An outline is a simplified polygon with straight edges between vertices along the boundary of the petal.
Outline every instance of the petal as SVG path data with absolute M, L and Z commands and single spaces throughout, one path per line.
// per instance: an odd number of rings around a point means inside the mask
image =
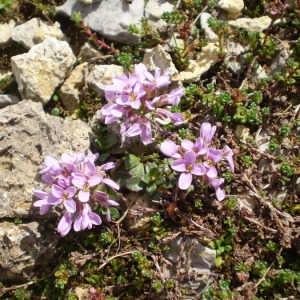
M 108 205 L 111 206 L 119 206 L 119 203 L 115 202 L 117 201 L 111 200 L 109 198 L 108 203 Z
M 222 151 L 211 148 L 210 147 L 207 151 L 207 158 L 209 159 L 215 163 L 216 163 L 222 159 L 223 155 Z
M 90 192 L 88 192 L 90 191 L 86 192 L 82 190 L 80 190 L 78 194 L 78 198 L 81 202 L 85 202 L 89 201 L 90 196 Z
M 220 201 L 224 200 L 225 196 L 225 191 L 220 188 L 219 187 L 216 191 L 216 196 L 219 201 Z
M 35 190 L 34 189 L 33 194 L 40 199 L 44 199 L 48 197 L 48 193 L 45 192 L 41 190 Z
M 87 180 L 85 176 L 82 174 L 80 173 L 76 173 L 73 175 L 72 184 L 75 186 L 81 189 L 83 189 L 84 185 L 85 184 Z
M 200 176 L 206 173 L 206 169 L 203 165 L 199 164 L 194 164 L 193 169 L 192 168 L 191 173 L 195 175 Z
M 53 196 L 57 198 L 61 198 L 64 194 L 65 190 L 61 187 L 55 184 L 53 184 L 51 190 Z
M 82 223 L 83 219 L 82 213 L 80 213 L 77 217 L 74 223 L 74 227 L 73 225 L 75 231 L 79 231 L 83 229 L 82 227 Z
M 178 184 L 180 189 L 185 190 L 189 188 L 192 182 L 192 174 L 190 173 L 182 173 L 179 178 L 179 180 Z
M 183 141 L 182 139 L 181 147 L 188 151 L 193 151 L 193 150 L 195 146 L 195 144 L 189 140 L 185 139 Z
M 181 159 L 177 159 L 179 160 L 174 161 L 171 166 L 172 169 L 179 172 L 185 172 L 187 171 L 186 167 L 186 163 L 185 160 Z
M 88 183 L 90 187 L 96 186 L 97 185 L 101 183 L 102 179 L 103 179 L 101 175 L 95 174 L 97 175 L 94 175 L 88 179 Z
M 194 151 L 188 151 L 184 153 L 184 158 L 186 165 L 190 165 L 194 166 L 196 159 L 196 155 Z
M 75 188 L 77 187 L 71 186 L 67 188 L 66 191 L 68 195 L 68 198 L 73 198 L 76 193 L 77 189 Z
M 75 213 L 76 211 L 76 204 L 74 200 L 73 199 L 69 199 L 64 201 L 64 205 L 66 209 L 69 213 Z
M 91 212 L 89 212 L 88 215 L 90 222 L 95 225 L 99 225 L 103 222 L 102 221 L 100 217 L 100 216 L 95 213 Z
M 57 230 L 61 235 L 63 238 L 66 234 L 67 235 L 71 228 L 72 223 L 72 219 L 70 214 L 65 214 L 60 221 L 58 225 Z
M 212 179 L 217 177 L 218 175 L 218 173 L 215 167 L 214 166 L 210 166 L 206 168 L 206 176 Z
M 104 178 L 103 180 L 103 184 L 104 183 L 114 189 L 119 190 L 120 186 L 119 188 L 119 185 L 112 180 L 108 178 Z
M 174 142 L 170 140 L 166 140 L 160 145 L 160 149 L 162 153 L 169 157 L 176 158 L 182 158 L 182 157 L 178 152 L 178 147 Z

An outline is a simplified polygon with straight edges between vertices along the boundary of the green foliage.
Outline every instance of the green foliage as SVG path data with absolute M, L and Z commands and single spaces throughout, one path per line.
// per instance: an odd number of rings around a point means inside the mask
M 133 253 L 133 260 L 137 263 L 137 267 L 141 272 L 141 274 L 143 277 L 152 278 L 153 274 L 152 276 L 151 264 L 145 255 L 140 251 L 137 251 Z
M 9 11 L 11 8 L 12 4 L 12 0 L 0 0 L 0 10 L 4 10 Z

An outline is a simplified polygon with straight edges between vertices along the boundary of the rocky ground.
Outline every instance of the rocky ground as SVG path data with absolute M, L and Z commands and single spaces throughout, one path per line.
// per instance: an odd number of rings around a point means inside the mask
M 300 263 L 299 210 L 300 180 L 299 176 L 300 86 L 300 1 L 280 1 L 138 0 L 129 1 L 123 0 L 1 0 L 0 5 L 0 121 L 1 127 L 0 150 L 0 299 L 277 299 L 299 299 Z M 32 192 L 44 188 L 40 172 L 46 155 L 59 159 L 62 153 L 75 153 L 87 149 L 100 154 L 97 165 L 112 161 L 117 165 L 107 174 L 122 187 L 109 196 L 120 204 L 118 208 L 111 208 L 112 221 L 108 223 L 105 210 L 99 210 L 103 223 L 88 230 L 72 231 L 63 238 L 56 232 L 62 209 L 57 208 L 42 216 L 33 204 L 37 199 Z M 116 76 L 133 73 L 134 65 L 142 62 L 152 73 L 158 67 L 170 75 L 171 84 L 163 89 L 164 94 L 184 87 L 185 93 L 172 109 L 172 113 L 183 114 L 185 121 L 179 125 L 160 123 L 152 134 L 152 142 L 144 145 L 139 137 L 120 137 L 120 127 L 114 123 L 105 125 L 98 112 L 107 104 L 105 89 Z M 179 144 L 184 139 L 196 141 L 201 125 L 208 122 L 217 128 L 211 145 L 218 150 L 228 145 L 233 152 L 234 173 L 223 161 L 216 165 L 226 196 L 224 201 L 213 186 L 196 176 L 188 190 L 182 190 L 178 184 L 179 173 L 170 168 L 170 163 L 160 145 L 167 139 Z M 162 135 L 161 130 L 168 131 L 168 135 Z

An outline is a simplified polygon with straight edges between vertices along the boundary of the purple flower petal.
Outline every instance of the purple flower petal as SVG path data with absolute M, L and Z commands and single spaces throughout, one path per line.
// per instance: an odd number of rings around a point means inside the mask
M 80 173 L 76 173 L 73 175 L 72 184 L 75 186 L 81 189 L 83 189 L 84 186 L 87 181 L 86 177 L 82 174 Z
M 179 178 L 179 180 L 178 184 L 180 189 L 185 190 L 189 188 L 192 182 L 192 174 L 190 173 L 182 173 Z
M 114 189 L 119 190 L 120 186 L 119 188 L 119 185 L 112 180 L 108 178 L 104 178 L 103 180 L 103 184 L 104 183 Z
M 78 198 L 81 202 L 85 202 L 89 201 L 90 196 L 90 192 L 88 191 L 86 192 L 82 190 L 80 190 L 78 194 Z
M 76 211 L 76 204 L 74 200 L 73 199 L 69 199 L 64 201 L 64 205 L 66 209 L 69 213 L 75 213 Z
M 62 218 L 59 223 L 57 229 L 57 230 L 60 234 L 62 237 L 66 236 L 69 232 L 71 228 L 72 223 L 72 219 L 71 214 L 67 213 L 62 217 Z
M 186 163 L 185 160 L 181 159 L 177 159 L 179 160 L 174 161 L 171 166 L 172 169 L 179 172 L 185 172 L 187 171 L 186 167 Z
M 88 183 L 90 187 L 96 186 L 96 185 L 100 184 L 103 179 L 101 175 L 97 174 L 95 175 L 94 175 L 87 180 Z
M 56 198 L 62 198 L 62 197 L 64 194 L 65 190 L 61 187 L 55 184 L 53 184 L 51 189 L 52 195 Z
M 184 153 L 184 158 L 186 165 L 190 165 L 194 166 L 196 159 L 196 154 L 192 151 L 188 151 Z
M 166 156 L 174 158 L 182 158 L 182 157 L 178 152 L 178 147 L 174 142 L 170 140 L 165 140 L 160 146 L 160 148 L 161 152 L 165 154 Z
M 191 171 L 192 174 L 199 176 L 204 175 L 206 173 L 206 169 L 203 165 L 199 164 L 194 164 L 193 169 Z

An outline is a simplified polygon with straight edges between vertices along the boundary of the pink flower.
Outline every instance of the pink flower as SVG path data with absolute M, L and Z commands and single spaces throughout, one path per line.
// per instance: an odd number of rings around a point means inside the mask
M 204 167 L 200 164 L 196 163 L 196 155 L 193 151 L 189 151 L 184 153 L 183 159 L 181 159 L 175 160 L 171 166 L 174 170 L 182 173 L 179 178 L 179 188 L 183 190 L 185 190 L 189 188 L 192 182 L 193 176 L 194 175 L 200 176 L 204 174 L 205 174 L 206 171 Z
M 203 144 L 205 148 L 208 148 L 211 144 L 213 136 L 216 130 L 216 126 L 211 126 L 211 124 L 209 123 L 202 123 L 200 130 L 200 136 L 203 140 Z
M 100 225 L 102 222 L 101 218 L 96 213 L 92 212 L 91 208 L 87 203 L 83 203 L 83 208 L 79 214 L 74 222 L 74 230 L 77 231 L 83 230 L 87 228 L 90 229 L 92 228 L 92 225 Z
M 76 204 L 73 198 L 75 196 L 77 188 L 73 186 L 71 186 L 65 189 L 53 183 L 52 187 L 51 192 L 54 198 L 48 199 L 48 201 L 52 204 L 58 204 L 63 203 L 68 213 L 75 213 L 76 209 Z

